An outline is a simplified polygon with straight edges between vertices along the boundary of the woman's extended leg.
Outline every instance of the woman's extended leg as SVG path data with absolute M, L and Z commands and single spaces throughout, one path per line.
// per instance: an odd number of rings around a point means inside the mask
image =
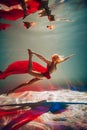
M 26 4 L 24 0 L 20 0 L 22 8 L 23 8 L 24 13 L 23 20 L 27 15 L 27 13 Z
M 34 78 L 32 79 L 28 82 L 21 84 L 15 88 L 9 91 L 8 91 L 7 95 L 22 87 L 25 87 L 26 85 L 29 86 L 35 83 L 40 80 L 42 79 Z
M 29 74 L 37 78 L 38 79 L 43 79 L 44 77 L 45 76 L 41 73 L 36 71 L 33 71 L 32 66 L 32 58 L 33 52 L 29 49 L 28 48 L 29 58 L 28 71 Z

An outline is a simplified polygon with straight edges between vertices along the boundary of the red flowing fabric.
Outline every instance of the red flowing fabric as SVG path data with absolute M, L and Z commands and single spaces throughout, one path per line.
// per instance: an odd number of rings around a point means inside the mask
M 23 104 L 19 104 L 20 108 L 17 108 L 6 110 L 0 109 L 0 114 L 1 118 L 3 116 L 10 115 L 14 114 L 18 116 L 17 117 L 11 120 L 7 125 L 2 128 L 2 130 L 17 130 L 24 125 L 29 122 L 35 119 L 41 115 L 49 111 L 54 114 L 64 112 L 66 109 L 67 111 L 67 104 L 60 103 L 56 102 L 51 102 L 42 101 L 35 103 L 33 105 L 33 103 L 29 105 L 28 103 Z M 26 110 L 26 107 L 32 108 L 28 110 L 28 109 Z M 25 107 L 25 109 L 22 109 L 22 107 Z M 14 103 L 14 106 L 19 105 L 17 104 L 15 105 Z M 8 104 L 11 105 L 13 104 Z M 19 111 L 17 110 L 19 109 Z
M 9 12 L 1 10 L 0 13 L 0 17 L 1 17 L 7 20 L 14 20 L 14 21 L 22 17 L 23 17 L 24 13 L 23 14 L 23 10 L 15 9 L 11 10 Z
M 28 67 L 29 61 L 27 60 L 23 61 L 18 61 L 14 62 L 7 67 L 0 75 L 0 79 L 4 79 L 9 76 L 15 74 L 23 74 L 28 73 Z M 32 70 L 43 73 L 47 71 L 47 68 L 44 67 L 36 62 L 33 62 L 32 66 Z
M 35 119 L 46 112 L 50 111 L 49 110 L 49 108 L 47 107 L 41 106 L 37 106 L 39 107 L 36 107 L 30 110 L 28 110 L 16 118 L 14 119 L 3 128 L 1 129 L 4 130 L 18 130 L 18 128 L 19 128 L 25 124 Z
M 10 24 L 8 24 L 0 23 L 0 30 L 4 30 L 10 27 Z
M 39 9 L 41 5 L 41 0 L 32 0 L 28 2 L 27 5 L 28 8 L 27 13 L 29 14 L 34 13 L 39 10 Z
M 15 9 L 7 11 L 6 11 L 3 9 L 1 9 L 0 12 L 0 17 L 8 20 L 16 20 L 24 16 L 24 11 L 20 9 Z M 32 13 L 34 13 L 39 10 L 41 4 L 41 0 L 30 0 L 30 1 L 26 3 L 27 7 L 27 11 L 26 9 L 28 15 Z M 0 0 L 0 4 L 3 4 L 9 7 L 11 7 L 11 6 L 20 4 L 21 6 L 21 0 L 3 0 L 5 1 Z
M 8 110 L 0 109 L 0 118 L 4 117 L 2 116 L 8 116 L 6 115 L 10 116 L 8 115 L 14 115 L 22 113 L 22 109 L 21 111 L 18 107 L 17 109 L 12 109 Z

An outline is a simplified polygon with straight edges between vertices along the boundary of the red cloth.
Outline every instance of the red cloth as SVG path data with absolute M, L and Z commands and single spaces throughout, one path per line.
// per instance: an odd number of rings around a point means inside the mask
M 28 67 L 29 61 L 27 60 L 23 60 L 25 61 L 18 61 L 14 62 L 7 67 L 0 75 L 0 79 L 3 79 L 11 75 L 16 74 L 23 74 L 28 73 Z M 43 66 L 36 62 L 33 62 L 32 68 L 34 71 L 41 72 L 45 77 L 49 79 L 49 72 L 48 72 L 47 68 L 43 67 Z
M 8 20 L 16 20 L 24 16 L 24 11 L 20 9 L 15 9 L 7 11 L 6 11 L 3 9 L 4 10 L 0 10 L 0 17 Z M 28 16 L 29 14 L 34 13 L 39 10 L 41 2 L 40 0 L 39 1 L 35 0 L 30 0 L 30 1 L 26 3 L 27 7 L 27 12 Z M 21 6 L 21 0 L 3 0 L 5 1 L 0 0 L 0 4 L 3 4 L 9 7 L 15 5 L 20 4 Z
M 3 110 L 5 109 L 0 109 L 0 118 L 2 118 L 4 116 L 10 115 L 14 115 L 19 114 L 19 116 L 21 112 L 22 114 L 22 110 L 18 108 L 13 108 L 15 109 Z
M 4 30 L 10 27 L 10 24 L 8 24 L 0 23 L 0 30 Z
M 43 73 L 42 72 L 43 76 L 44 76 L 48 79 L 52 78 L 51 77 L 49 73 L 49 71 L 47 71 Z
M 8 20 L 14 20 L 14 21 L 22 17 L 23 17 L 24 13 L 23 10 L 15 9 L 11 10 L 9 12 L 2 10 L 0 12 L 0 17 Z
M 19 130 L 17 129 L 29 122 L 35 119 L 41 115 L 49 111 L 49 108 L 44 106 L 38 106 L 34 108 L 26 111 L 22 114 L 8 123 L 4 128 L 1 129 L 4 130 Z

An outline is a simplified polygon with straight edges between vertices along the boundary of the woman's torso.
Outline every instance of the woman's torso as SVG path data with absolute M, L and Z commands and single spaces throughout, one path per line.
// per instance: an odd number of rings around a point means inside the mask
M 54 72 L 54 70 L 55 72 L 57 68 L 55 63 L 51 62 L 51 63 L 47 65 L 47 68 L 50 74 Z

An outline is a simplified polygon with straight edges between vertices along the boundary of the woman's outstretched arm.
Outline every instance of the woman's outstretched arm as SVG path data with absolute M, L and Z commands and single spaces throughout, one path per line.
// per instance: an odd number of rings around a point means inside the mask
M 72 55 L 65 57 L 62 61 L 61 59 L 60 63 L 65 61 L 69 59 L 76 54 L 70 54 Z
M 37 57 L 46 63 L 49 64 L 52 62 L 43 56 L 37 53 L 33 52 L 31 53 L 37 56 Z

